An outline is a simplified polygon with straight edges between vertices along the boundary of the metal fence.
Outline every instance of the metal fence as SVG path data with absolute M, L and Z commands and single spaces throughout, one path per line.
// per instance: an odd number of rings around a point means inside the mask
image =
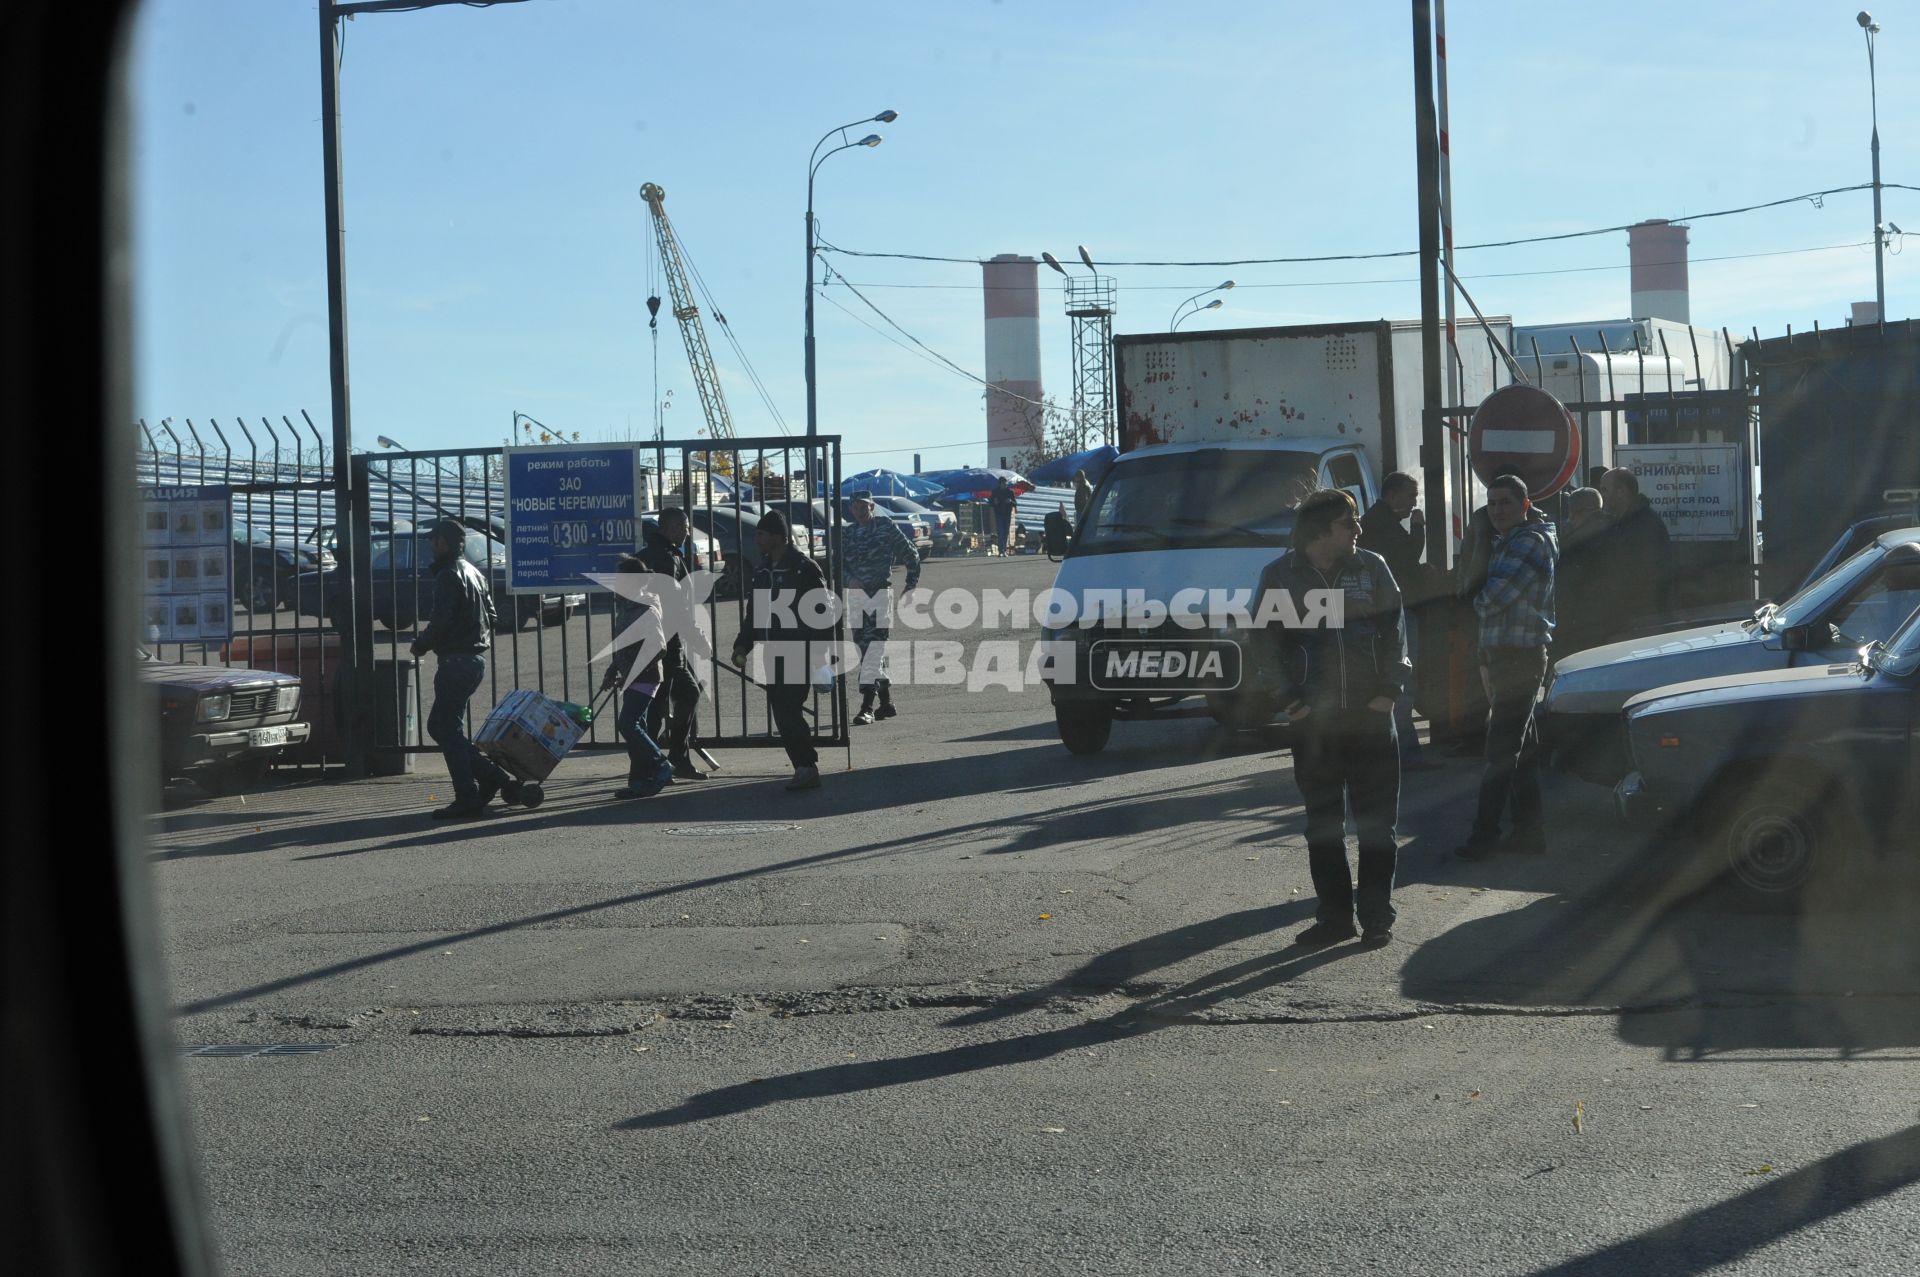
M 349 755 L 348 671 L 356 639 L 343 628 L 349 523 L 336 514 L 332 458 L 321 433 L 304 411 L 296 419 L 137 423 L 143 444 L 136 468 L 141 487 L 223 487 L 230 491 L 234 540 L 231 633 L 221 638 L 146 643 L 160 660 L 290 672 L 303 680 L 303 716 L 314 725 L 313 741 L 282 754 L 281 766 L 341 763 Z M 471 555 L 493 575 L 499 621 L 486 681 L 470 705 L 475 726 L 511 691 L 531 688 L 559 700 L 591 705 L 598 699 L 613 649 L 614 598 L 603 589 L 571 587 L 540 595 L 507 593 L 508 524 L 502 448 L 355 454 L 351 482 L 366 495 L 366 589 L 373 632 L 366 660 L 372 675 L 371 729 L 375 771 L 406 771 L 410 755 L 435 748 L 424 732 L 435 659 L 408 653 L 433 597 L 425 530 L 440 517 L 457 516 L 472 533 Z M 745 613 L 751 568 L 759 561 L 752 531 L 768 507 L 788 513 L 798 547 L 820 561 L 834 590 L 842 589 L 837 555 L 841 510 L 839 501 L 804 501 L 809 473 L 837 492 L 840 476 L 839 440 L 737 439 L 718 449 L 705 439 L 649 443 L 643 504 L 649 513 L 671 504 L 690 509 L 699 564 L 718 571 L 702 609 L 718 662 L 706 669 L 697 740 L 706 749 L 775 744 L 769 698 L 726 660 Z M 847 744 L 846 688 L 837 681 L 809 699 L 817 748 Z M 611 713 L 597 714 L 580 748 L 621 748 Z

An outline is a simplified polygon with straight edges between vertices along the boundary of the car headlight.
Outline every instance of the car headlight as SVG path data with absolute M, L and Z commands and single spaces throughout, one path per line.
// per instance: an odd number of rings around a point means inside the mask
M 230 694 L 224 692 L 203 694 L 199 699 L 196 715 L 197 720 L 203 722 L 214 722 L 226 720 L 230 712 Z
M 300 705 L 301 687 L 296 683 L 282 684 L 277 690 L 275 698 L 275 711 L 289 713 L 296 711 Z

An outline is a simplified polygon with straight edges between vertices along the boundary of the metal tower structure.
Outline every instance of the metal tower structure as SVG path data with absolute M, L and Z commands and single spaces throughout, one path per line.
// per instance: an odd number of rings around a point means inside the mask
M 1073 360 L 1074 369 L 1072 410 L 1077 451 L 1092 446 L 1094 440 L 1109 444 L 1115 441 L 1112 333 L 1116 286 L 1113 277 L 1095 274 L 1084 277 L 1067 274 L 1064 285 L 1066 313 L 1072 322 Z
M 674 314 L 679 323 L 711 438 L 717 440 L 734 438 L 735 434 L 717 373 L 674 230 L 664 211 L 664 188 L 648 182 L 639 192 L 649 208 Z

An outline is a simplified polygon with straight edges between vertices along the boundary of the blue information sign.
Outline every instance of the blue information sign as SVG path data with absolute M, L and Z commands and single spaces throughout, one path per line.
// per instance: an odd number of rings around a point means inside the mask
M 641 525 L 642 464 L 637 444 L 509 448 L 505 452 L 509 589 L 516 594 L 599 588 L 586 574 L 612 574 L 622 556 L 636 551 Z

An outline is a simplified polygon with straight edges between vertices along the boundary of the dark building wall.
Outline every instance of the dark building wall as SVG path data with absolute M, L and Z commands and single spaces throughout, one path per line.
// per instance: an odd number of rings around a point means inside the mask
M 1751 342 L 1742 347 L 1748 369 L 1757 379 L 1763 502 L 1764 563 L 1761 572 L 1762 594 L 1778 598 L 1791 590 L 1849 524 L 1883 509 L 1886 489 L 1920 487 L 1920 326 L 1910 320 L 1881 326 L 1852 327 Z

